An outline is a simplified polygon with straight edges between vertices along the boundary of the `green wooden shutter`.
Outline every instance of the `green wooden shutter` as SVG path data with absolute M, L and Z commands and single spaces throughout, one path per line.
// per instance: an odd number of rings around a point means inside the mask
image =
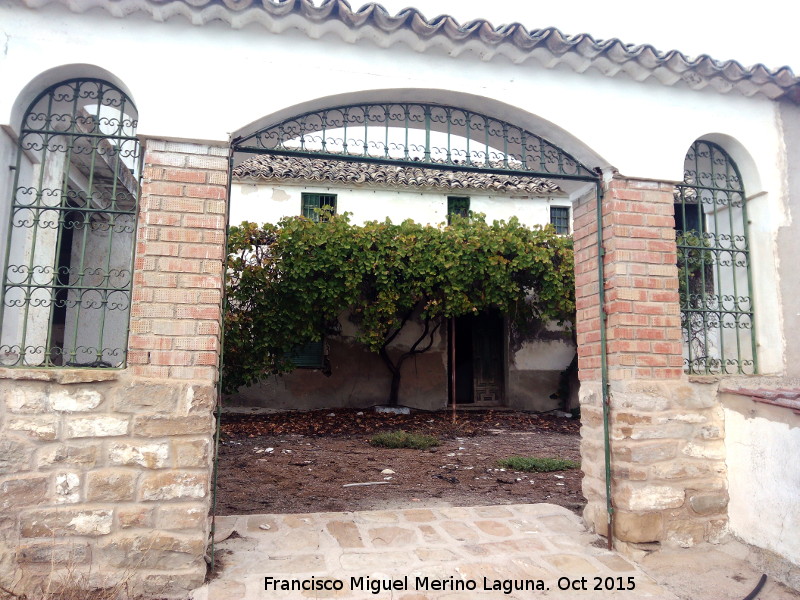
M 290 354 L 290 358 L 296 367 L 301 368 L 323 368 L 324 364 L 324 340 L 310 342 L 298 348 Z

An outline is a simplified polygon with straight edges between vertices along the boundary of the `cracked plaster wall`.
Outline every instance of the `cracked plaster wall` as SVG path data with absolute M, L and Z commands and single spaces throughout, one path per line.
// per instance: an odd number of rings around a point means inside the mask
M 729 514 L 731 532 L 745 542 L 766 549 L 784 557 L 795 566 L 796 576 L 800 581 L 800 503 L 800 463 L 797 459 L 797 450 L 800 446 L 800 415 L 785 408 L 756 403 L 747 398 L 731 394 L 722 394 L 725 419 L 725 443 L 730 501 Z

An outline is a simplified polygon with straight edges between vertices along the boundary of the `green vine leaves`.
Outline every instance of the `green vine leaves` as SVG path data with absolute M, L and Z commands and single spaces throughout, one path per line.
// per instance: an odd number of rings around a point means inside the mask
M 307 343 L 337 332 L 339 320 L 347 317 L 358 326 L 357 340 L 375 353 L 385 349 L 412 316 L 430 324 L 440 324 L 443 320 L 495 308 L 519 322 L 531 320 L 567 322 L 574 318 L 574 266 L 571 239 L 556 235 L 550 226 L 527 228 L 516 219 L 486 223 L 482 215 L 454 216 L 449 226 L 420 225 L 410 220 L 397 224 L 387 221 L 352 225 L 348 215 L 332 215 L 322 223 L 295 216 L 261 226 L 246 222 L 230 228 L 226 290 L 225 337 L 223 382 L 228 393 L 268 376 L 293 370 L 288 354 Z

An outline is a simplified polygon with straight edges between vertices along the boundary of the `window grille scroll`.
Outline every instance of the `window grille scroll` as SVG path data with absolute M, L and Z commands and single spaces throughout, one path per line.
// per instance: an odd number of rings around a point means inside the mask
M 751 374 L 757 372 L 754 311 L 751 290 L 750 254 L 745 192 L 737 166 L 729 155 L 718 145 L 705 141 L 696 141 L 685 157 L 684 182 L 675 189 L 675 220 L 685 369 L 692 374 Z
M 21 123 L 3 273 L 0 342 L 0 365 L 34 367 L 119 367 L 125 364 L 131 296 L 134 245 L 139 191 L 139 143 L 136 137 L 136 108 L 126 94 L 108 82 L 92 79 L 73 79 L 56 84 L 40 94 L 30 105 Z

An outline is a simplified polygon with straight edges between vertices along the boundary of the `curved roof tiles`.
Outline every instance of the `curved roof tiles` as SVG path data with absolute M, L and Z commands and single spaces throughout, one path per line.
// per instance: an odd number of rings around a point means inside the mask
M 461 189 L 484 190 L 493 193 L 512 193 L 532 195 L 548 195 L 564 193 L 557 184 L 547 179 L 473 171 L 454 171 L 439 169 L 312 158 L 280 156 L 266 154 L 249 158 L 233 169 L 233 177 L 248 178 L 262 181 L 279 180 L 295 180 L 337 182 L 349 184 L 368 184 L 392 187 L 423 187 L 453 190 Z
M 355 11 L 345 0 L 327 0 L 317 7 L 309 0 L 90 0 L 23 0 L 27 6 L 34 8 L 57 2 L 66 5 L 74 12 L 83 12 L 99 6 L 118 18 L 142 11 L 160 22 L 181 15 L 197 26 L 219 19 L 238 29 L 256 23 L 276 34 L 295 27 L 315 39 L 331 32 L 351 43 L 367 39 L 384 48 L 403 42 L 419 52 L 438 46 L 454 56 L 466 51 L 477 51 L 484 61 L 501 55 L 519 64 L 534 58 L 547 69 L 563 64 L 578 72 L 593 68 L 610 77 L 623 73 L 639 82 L 653 78 L 666 85 L 684 84 L 693 89 L 712 88 L 722 93 L 735 91 L 746 96 L 761 94 L 771 99 L 785 98 L 800 105 L 800 81 L 788 66 L 771 71 L 760 63 L 748 68 L 733 60 L 720 62 L 704 54 L 693 59 L 676 50 L 661 52 L 650 45 L 628 45 L 617 39 L 597 40 L 587 34 L 568 36 L 554 28 L 529 30 L 518 23 L 496 27 L 482 18 L 461 25 L 452 17 L 444 15 L 429 20 L 417 9 L 407 8 L 392 16 L 382 5 L 370 3 Z

